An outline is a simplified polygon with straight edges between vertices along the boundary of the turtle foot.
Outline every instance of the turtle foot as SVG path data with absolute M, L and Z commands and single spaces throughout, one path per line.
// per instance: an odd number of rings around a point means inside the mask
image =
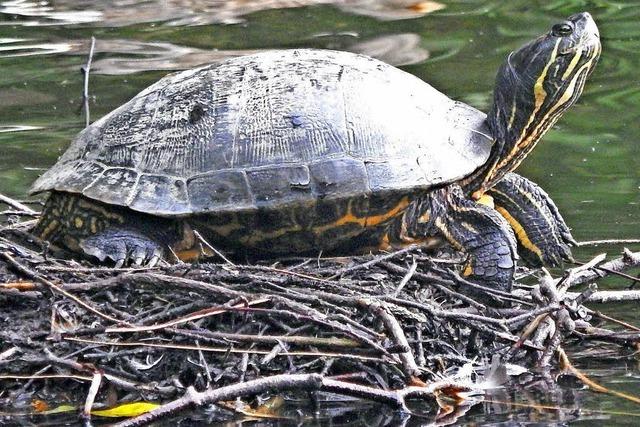
M 101 262 L 108 260 L 115 262 L 115 268 L 119 268 L 124 265 L 143 266 L 154 267 L 162 257 L 164 251 L 162 245 L 145 235 L 136 231 L 123 229 L 108 229 L 84 239 L 80 242 L 80 246 L 86 254 L 97 258 Z

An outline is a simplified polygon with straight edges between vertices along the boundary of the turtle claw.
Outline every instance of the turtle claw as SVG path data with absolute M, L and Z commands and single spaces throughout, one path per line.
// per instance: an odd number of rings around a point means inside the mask
M 162 256 L 162 248 L 157 242 L 142 234 L 137 231 L 116 229 L 116 230 L 109 229 L 97 234 L 87 237 L 80 242 L 80 246 L 86 254 L 97 258 L 100 262 L 104 262 L 109 259 L 115 263 L 115 268 L 120 268 L 126 265 L 131 265 L 136 267 L 145 266 L 155 266 Z

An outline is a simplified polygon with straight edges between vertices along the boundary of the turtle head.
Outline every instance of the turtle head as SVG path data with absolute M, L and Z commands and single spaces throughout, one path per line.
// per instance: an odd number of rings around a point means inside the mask
M 480 193 L 489 188 L 506 173 L 515 169 L 533 148 L 543 135 L 556 121 L 567 108 L 574 104 L 582 92 L 586 80 L 593 70 L 600 54 L 601 48 L 597 26 L 589 13 L 584 12 L 573 15 L 567 19 L 552 26 L 550 31 L 510 54 L 498 72 L 494 94 L 494 103 L 487 118 L 489 127 L 496 141 L 488 164 L 489 168 L 480 186 Z

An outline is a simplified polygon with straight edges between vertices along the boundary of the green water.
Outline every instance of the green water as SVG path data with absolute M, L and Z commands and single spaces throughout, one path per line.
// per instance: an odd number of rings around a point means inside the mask
M 378 57 L 423 78 L 448 95 L 486 111 L 489 106 L 495 72 L 509 51 L 548 29 L 553 22 L 578 11 L 589 10 L 599 25 L 603 46 L 602 58 L 580 101 L 562 119 L 520 168 L 519 172 L 541 184 L 555 200 L 578 240 L 640 237 L 640 140 L 640 1 L 454 1 L 428 2 L 393 0 L 287 1 L 245 0 L 241 2 L 199 1 L 39 1 L 0 1 L 0 193 L 23 199 L 30 183 L 62 153 L 73 136 L 85 126 L 81 110 L 82 77 L 79 70 L 86 60 L 91 35 L 97 40 L 90 82 L 92 120 L 101 117 L 171 70 L 177 70 L 261 49 L 307 47 L 351 50 Z M 602 373 L 620 389 L 640 394 L 640 373 L 630 358 L 609 366 L 589 366 L 594 374 Z M 640 408 L 623 401 L 571 389 L 571 401 L 553 400 L 554 404 L 572 403 L 610 411 L 640 412 Z M 633 421 L 626 416 L 582 416 L 583 423 Z M 495 420 L 526 420 L 528 412 L 511 407 Z M 468 422 L 483 422 L 496 414 L 486 407 L 473 410 Z M 618 314 L 637 322 L 639 317 L 636 304 Z M 576 258 L 586 260 L 600 248 L 576 250 Z M 543 420 L 564 420 L 563 416 L 546 414 Z M 299 4 L 296 8 L 277 8 L 280 4 Z

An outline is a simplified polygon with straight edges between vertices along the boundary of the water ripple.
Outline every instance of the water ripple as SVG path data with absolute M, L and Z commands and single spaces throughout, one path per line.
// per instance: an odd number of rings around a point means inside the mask
M 22 22 L 19 23 L 24 26 L 35 26 L 67 24 L 79 24 L 97 22 L 102 20 L 103 16 L 102 12 L 90 10 L 76 11 L 78 10 L 69 10 L 57 11 L 49 2 L 41 1 L 15 0 L 0 2 L 0 13 L 10 15 L 14 15 L 32 18 L 43 18 L 48 21 L 37 20 Z
M 0 58 L 32 56 L 37 55 L 46 55 L 63 53 L 71 51 L 73 46 L 69 43 L 49 43 L 51 42 L 33 43 L 33 39 L 21 39 L 5 38 L 0 40 Z
M 44 128 L 39 126 L 21 125 L 0 125 L 0 133 L 19 132 L 37 130 L 43 129 Z

